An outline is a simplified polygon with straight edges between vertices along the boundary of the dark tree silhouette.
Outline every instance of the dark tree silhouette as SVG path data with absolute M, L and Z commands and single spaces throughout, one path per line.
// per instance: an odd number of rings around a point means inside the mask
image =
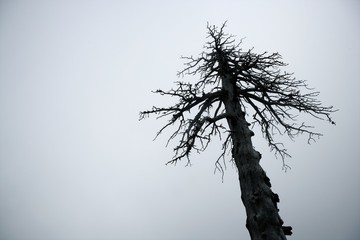
M 291 226 L 283 226 L 283 222 L 278 213 L 279 196 L 271 191 L 270 180 L 260 165 L 261 154 L 253 148 L 251 138 L 254 134 L 249 127 L 259 126 L 271 149 L 281 156 L 285 167 L 284 159 L 288 154 L 282 144 L 274 140 L 274 133 L 285 134 L 292 138 L 300 134 L 307 134 L 309 141 L 322 135 L 313 131 L 313 127 L 302 123 L 297 125 L 297 114 L 306 113 L 316 118 L 335 124 L 329 115 L 336 110 L 331 107 L 323 107 L 317 99 L 318 93 L 309 88 L 304 80 L 296 80 L 292 74 L 281 70 L 286 64 L 282 62 L 282 56 L 277 53 L 270 54 L 266 52 L 259 54 L 253 53 L 253 49 L 244 52 L 240 47 L 241 42 L 236 44 L 233 36 L 224 33 L 225 24 L 220 28 L 208 25 L 208 41 L 204 47 L 204 51 L 197 57 L 186 57 L 185 69 L 178 73 L 179 76 L 190 75 L 200 75 L 200 80 L 195 83 L 191 83 L 180 81 L 176 82 L 176 88 L 168 91 L 156 90 L 155 93 L 178 98 L 178 102 L 171 107 L 153 107 L 152 110 L 140 112 L 140 120 L 151 114 L 155 114 L 159 117 L 169 117 L 168 123 L 159 130 L 157 136 L 170 126 L 177 125 L 169 140 L 179 137 L 179 141 L 174 150 L 175 155 L 168 163 L 176 164 L 180 160 L 184 158 L 190 163 L 190 153 L 194 151 L 201 152 L 205 150 L 214 136 L 218 137 L 223 140 L 222 153 L 216 162 L 216 168 L 223 171 L 222 165 L 219 160 L 224 158 L 228 149 L 231 149 L 232 159 L 238 170 L 241 192 L 241 198 L 246 209 L 247 218 L 246 225 L 252 240 L 269 239 L 286 239 L 285 235 L 292 235 Z M 246 116 L 251 117 L 251 122 L 247 122 Z

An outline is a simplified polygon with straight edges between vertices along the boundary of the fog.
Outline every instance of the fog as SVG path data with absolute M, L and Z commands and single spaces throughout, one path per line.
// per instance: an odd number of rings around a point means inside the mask
M 245 227 L 246 215 L 241 201 L 236 169 L 228 160 L 224 178 L 215 169 L 215 162 L 221 152 L 221 144 L 214 141 L 205 153 L 192 155 L 192 167 L 186 167 L 185 161 L 173 166 L 164 164 L 173 157 L 172 146 L 165 147 L 170 132 L 165 131 L 155 142 L 153 137 L 166 121 L 153 118 L 138 122 L 139 112 L 154 106 L 169 106 L 174 99 L 153 95 L 151 90 L 171 88 L 178 79 L 176 73 L 184 67 L 180 56 L 199 55 L 206 40 L 206 23 L 220 25 L 227 20 L 226 31 L 243 40 L 243 49 L 254 47 L 254 52 L 279 52 L 289 65 L 286 70 L 295 73 L 295 78 L 308 80 L 309 85 L 320 91 L 319 99 L 326 105 L 331 105 L 340 110 L 333 115 L 336 126 L 307 117 L 303 118 L 325 135 L 309 146 L 306 137 L 299 137 L 293 142 L 285 137 L 281 139 L 292 156 L 285 161 L 292 168 L 285 172 L 280 158 L 275 157 L 258 132 L 253 139 L 254 146 L 263 156 L 261 163 L 271 180 L 273 191 L 280 195 L 279 212 L 286 225 L 292 225 L 294 234 L 287 239 L 303 239 L 354 240 L 360 235 L 360 176 L 359 172 L 360 114 L 359 106 L 360 72 L 360 5 L 358 1 L 220 1 L 53 1 L 4 1 L 0 2 L 0 240 L 46 240 L 181 239 L 251 239 Z M 190 77 L 188 81 L 196 81 L 196 77 Z

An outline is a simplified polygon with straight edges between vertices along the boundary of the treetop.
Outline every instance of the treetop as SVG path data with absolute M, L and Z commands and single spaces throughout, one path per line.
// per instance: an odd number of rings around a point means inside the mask
M 189 156 L 192 151 L 202 152 L 206 149 L 212 137 L 226 135 L 223 145 L 223 152 L 217 162 L 224 156 L 231 141 L 229 132 L 223 120 L 231 117 L 231 113 L 225 111 L 223 99 L 227 93 L 222 86 L 222 81 L 225 77 L 230 79 L 236 90 L 236 95 L 234 101 L 239 101 L 243 111 L 249 119 L 249 124 L 253 127 L 259 126 L 271 149 L 283 159 L 289 155 L 283 145 L 273 138 L 275 134 L 286 135 L 292 139 L 301 134 L 306 134 L 309 142 L 322 135 L 322 134 L 313 130 L 313 126 L 305 123 L 297 123 L 299 114 L 306 114 L 318 119 L 335 124 L 331 117 L 331 113 L 335 112 L 332 106 L 324 106 L 317 98 L 320 93 L 309 87 L 306 81 L 296 79 L 293 74 L 282 70 L 287 64 L 283 62 L 282 57 L 279 53 L 254 53 L 253 48 L 246 51 L 241 50 L 242 39 L 236 44 L 235 37 L 224 32 L 226 22 L 220 28 L 213 25 L 208 25 L 207 41 L 204 46 L 204 51 L 197 57 L 182 57 L 185 61 L 185 68 L 178 73 L 179 78 L 188 75 L 194 75 L 199 76 L 199 81 L 194 83 L 185 82 L 181 80 L 176 82 L 176 87 L 167 91 L 156 90 L 155 93 L 166 96 L 177 97 L 178 102 L 171 107 L 153 107 L 151 110 L 140 112 L 140 120 L 151 114 L 157 114 L 159 118 L 168 117 L 168 123 L 160 129 L 156 136 L 162 133 L 164 129 L 177 123 L 175 130 L 170 136 L 169 141 L 180 135 L 180 143 L 174 148 L 175 153 L 174 158 L 167 163 L 175 163 L 186 156 L 190 164 Z M 195 114 L 189 114 L 191 109 Z

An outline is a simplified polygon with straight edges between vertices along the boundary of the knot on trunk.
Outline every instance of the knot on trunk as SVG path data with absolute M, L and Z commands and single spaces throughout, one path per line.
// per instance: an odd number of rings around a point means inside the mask
M 292 227 L 290 226 L 282 226 L 282 229 L 285 235 L 290 235 L 288 236 L 292 235 Z

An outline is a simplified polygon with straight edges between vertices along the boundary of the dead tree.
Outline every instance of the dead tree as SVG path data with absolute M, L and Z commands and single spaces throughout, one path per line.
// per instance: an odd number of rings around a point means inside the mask
M 169 119 L 168 123 L 159 130 L 157 136 L 169 127 L 175 125 L 175 130 L 170 136 L 169 141 L 179 137 L 179 142 L 174 149 L 175 155 L 168 163 L 175 164 L 184 158 L 190 163 L 190 155 L 193 151 L 200 152 L 205 150 L 213 137 L 218 137 L 223 140 L 222 153 L 216 162 L 216 167 L 223 171 L 220 159 L 224 158 L 227 151 L 231 149 L 232 160 L 238 170 L 241 192 L 241 198 L 246 209 L 247 218 L 246 225 L 252 240 L 269 239 L 273 240 L 286 239 L 285 235 L 292 235 L 291 226 L 283 226 L 283 222 L 278 213 L 277 203 L 280 201 L 278 195 L 272 192 L 270 181 L 260 164 L 261 154 L 253 148 L 251 138 L 254 134 L 250 127 L 259 126 L 272 151 L 283 159 L 283 163 L 286 168 L 284 158 L 289 155 L 283 145 L 274 139 L 275 133 L 293 138 L 298 135 L 307 134 L 309 141 L 322 135 L 318 132 L 314 132 L 312 126 L 302 123 L 297 125 L 296 121 L 298 113 L 305 113 L 322 120 L 326 120 L 333 124 L 330 114 L 335 111 L 332 107 L 324 107 L 316 98 L 319 93 L 310 89 L 305 81 L 295 79 L 292 74 L 280 69 L 285 66 L 279 53 L 270 54 L 266 52 L 259 54 L 254 53 L 252 49 L 244 52 L 240 47 L 241 43 L 235 43 L 234 37 L 224 33 L 225 24 L 220 28 L 208 25 L 208 41 L 204 47 L 204 51 L 197 57 L 186 57 L 185 69 L 178 73 L 179 76 L 190 75 L 199 76 L 200 80 L 195 83 L 180 81 L 176 82 L 176 88 L 166 91 L 158 90 L 154 92 L 163 95 L 178 98 L 178 102 L 171 107 L 153 107 L 152 110 L 140 112 L 140 120 L 151 114 L 156 114 L 160 118 L 165 117 Z M 249 123 L 245 117 L 252 118 Z

